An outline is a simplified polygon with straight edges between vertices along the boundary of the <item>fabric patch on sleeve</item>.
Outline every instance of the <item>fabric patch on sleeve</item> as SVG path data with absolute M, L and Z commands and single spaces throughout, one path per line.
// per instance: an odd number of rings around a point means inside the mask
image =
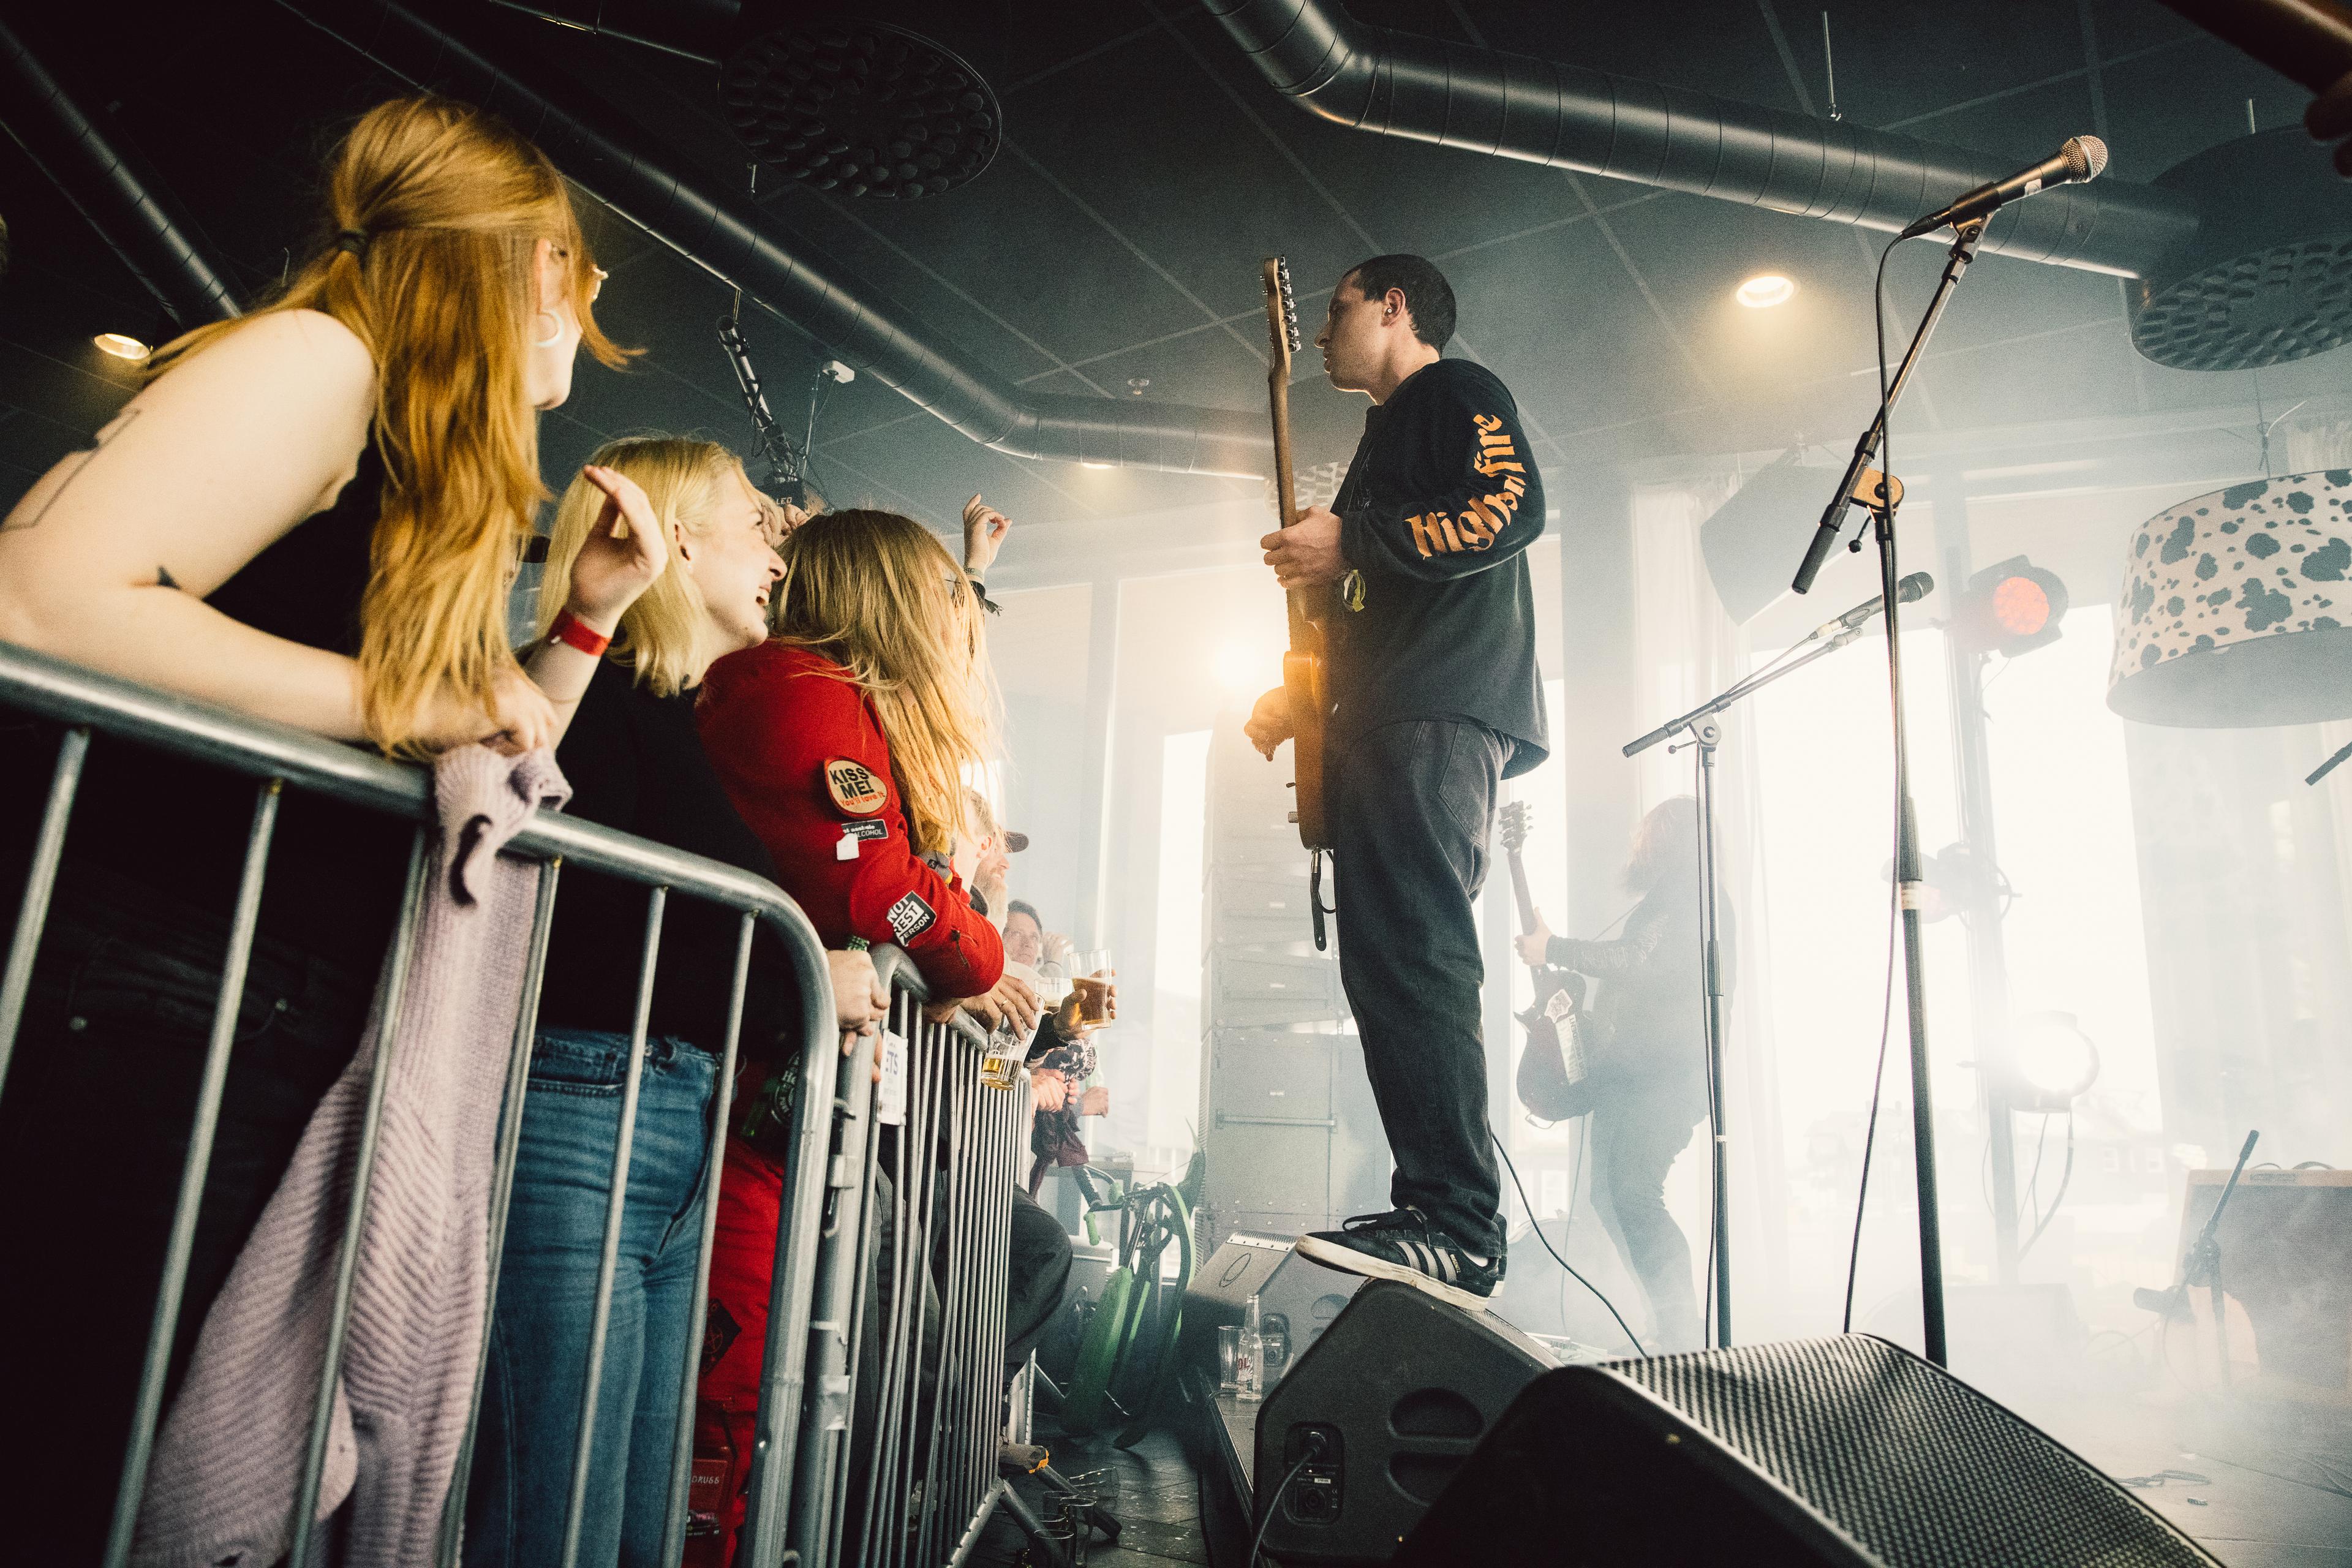
M 845 824 L 842 829 L 844 836 L 863 840 L 877 840 L 887 839 L 889 835 L 888 826 L 886 822 L 870 820 Z
M 887 918 L 896 938 L 902 943 L 912 940 L 930 928 L 936 921 L 936 913 L 917 893 L 908 892 L 887 910 Z
M 861 816 L 871 816 L 880 811 L 887 802 L 887 793 L 881 780 L 864 763 L 849 759 L 835 759 L 825 763 L 824 775 L 829 793 L 836 806 L 845 814 Z

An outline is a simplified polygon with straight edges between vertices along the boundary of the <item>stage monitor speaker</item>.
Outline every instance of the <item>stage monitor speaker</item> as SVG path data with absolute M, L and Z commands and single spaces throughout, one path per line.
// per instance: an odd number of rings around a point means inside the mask
M 1946 1372 L 1869 1335 L 1845 1336 L 1559 1369 L 1528 1385 L 1392 1559 L 1399 1568 L 1476 1562 L 1484 1568 L 1568 1568 L 1601 1564 L 1890 1568 L 2218 1568 L 2218 1561 L 2079 1457 Z
M 1384 1563 L 1526 1384 L 1556 1363 L 1544 1347 L 1491 1314 L 1469 1314 L 1400 1282 L 1370 1281 L 1264 1400 L 1256 1425 L 1252 1481 L 1267 1556 L 1285 1563 Z M 1277 1498 L 1271 1495 L 1307 1452 L 1309 1433 L 1321 1433 L 1326 1447 Z
M 1180 1355 L 1185 1363 L 1214 1370 L 1215 1328 L 1242 1323 L 1250 1296 L 1259 1295 L 1265 1327 L 1278 1327 L 1286 1337 L 1292 1362 L 1334 1324 L 1362 1281 L 1296 1257 L 1291 1236 L 1236 1229 L 1197 1268 L 1183 1301 Z

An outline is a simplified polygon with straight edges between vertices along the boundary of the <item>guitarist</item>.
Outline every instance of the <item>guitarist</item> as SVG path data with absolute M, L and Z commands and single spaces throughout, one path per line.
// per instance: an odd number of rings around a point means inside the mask
M 1455 324 L 1455 300 L 1443 274 L 1423 258 L 1401 254 L 1368 259 L 1341 279 L 1316 341 L 1333 386 L 1370 397 L 1363 435 L 1332 507 L 1310 507 L 1261 543 L 1282 587 L 1316 593 L 1329 659 L 1326 800 L 1340 919 L 1339 963 L 1394 1165 L 1391 1211 L 1300 1238 L 1299 1253 L 1335 1269 L 1405 1281 L 1469 1310 L 1483 1310 L 1505 1272 L 1499 1178 L 1487 1119 L 1487 1066 L 1479 1026 L 1483 968 L 1472 904 L 1487 871 L 1489 829 L 1500 780 L 1538 766 L 1549 745 L 1535 654 L 1535 619 L 1525 551 L 1546 523 L 1541 482 L 1511 394 L 1492 373 L 1466 360 L 1440 357 Z M 1285 690 L 1260 698 L 1244 732 L 1267 757 L 1295 731 Z
M 1700 998 L 1697 814 L 1694 796 L 1669 798 L 1644 816 L 1635 832 L 1623 882 L 1639 899 L 1617 941 L 1581 941 L 1553 935 L 1538 911 L 1533 929 L 1517 941 L 1519 956 L 1529 964 L 1547 963 L 1601 982 L 1590 1015 L 1597 1037 L 1592 1061 L 1593 1107 L 1586 1135 L 1592 1155 L 1594 1205 L 1622 1260 L 1640 1280 L 1653 1314 L 1651 1351 L 1669 1352 L 1700 1348 L 1703 1339 L 1688 1242 L 1664 1201 L 1667 1174 L 1706 1113 L 1706 1026 Z M 1719 954 L 1727 992 L 1736 967 L 1732 910 L 1720 910 Z

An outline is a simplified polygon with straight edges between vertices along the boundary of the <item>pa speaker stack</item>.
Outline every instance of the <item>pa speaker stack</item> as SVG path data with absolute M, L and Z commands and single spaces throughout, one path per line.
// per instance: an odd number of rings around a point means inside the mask
M 1489 1315 L 1467 1315 L 1400 1284 L 1370 1283 L 1262 1405 L 1254 1472 L 1267 1554 L 1282 1563 L 1550 1568 L 1626 1564 L 1856 1568 L 2218 1568 L 2218 1562 L 2079 1457 L 1958 1380 L 1886 1342 L 1859 1335 L 1554 1369 L 1547 1350 Z

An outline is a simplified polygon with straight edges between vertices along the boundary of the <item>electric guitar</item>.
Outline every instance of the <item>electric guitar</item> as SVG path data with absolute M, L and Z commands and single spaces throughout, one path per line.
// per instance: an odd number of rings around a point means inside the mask
M 1593 1108 L 1591 1020 L 1582 1008 L 1586 989 L 1584 976 L 1547 964 L 1532 965 L 1535 995 L 1530 1007 L 1517 1016 L 1528 1032 L 1514 1085 L 1518 1098 L 1528 1109 L 1547 1121 L 1559 1121 L 1585 1114 Z M 1522 935 L 1534 931 L 1536 920 L 1521 854 L 1530 831 L 1530 807 L 1524 801 L 1505 805 L 1501 816 L 1502 834 Z
M 1325 814 L 1324 736 L 1329 709 L 1323 631 L 1316 618 L 1320 606 L 1310 602 L 1308 590 L 1293 590 L 1286 593 L 1289 647 L 1282 665 L 1293 733 L 1295 804 L 1292 815 L 1305 847 L 1318 856 L 1331 846 Z M 1270 345 L 1268 391 L 1273 436 L 1279 526 L 1288 528 L 1297 520 L 1287 395 L 1292 361 L 1301 343 L 1293 291 L 1286 258 L 1271 256 L 1262 265 Z

